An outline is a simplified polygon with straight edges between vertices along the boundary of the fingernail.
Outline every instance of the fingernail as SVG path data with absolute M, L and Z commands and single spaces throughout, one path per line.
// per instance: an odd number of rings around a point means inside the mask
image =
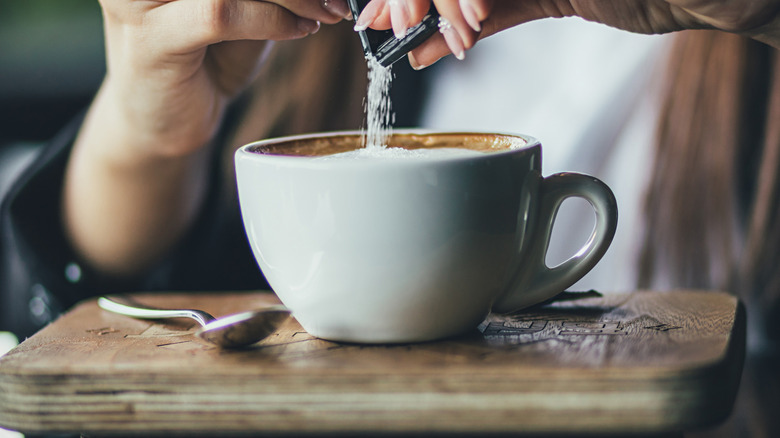
M 383 9 L 375 5 L 375 2 L 371 2 L 365 7 L 359 15 L 354 26 L 354 31 L 363 31 L 367 29 L 376 19 Z
M 351 19 L 351 12 L 345 0 L 321 0 L 322 7 L 334 16 L 344 18 Z
M 465 47 L 459 35 L 455 29 L 446 18 L 440 16 L 439 23 L 439 30 L 442 34 L 448 47 L 450 50 L 458 60 L 465 60 Z
M 367 29 L 373 21 L 373 18 L 365 16 L 367 15 L 363 13 L 361 13 L 358 18 L 354 26 L 354 31 L 363 31 Z
M 401 0 L 389 0 L 388 3 L 390 10 L 391 22 L 396 39 L 401 39 L 405 37 L 408 30 L 409 14 L 405 1 Z
M 299 29 L 306 34 L 313 34 L 317 32 L 320 27 L 320 21 L 311 20 L 303 18 L 299 18 L 297 24 Z
M 475 9 L 473 7 L 468 0 L 460 0 L 460 7 L 463 15 L 466 21 L 472 29 L 477 32 L 481 32 L 481 24 Z

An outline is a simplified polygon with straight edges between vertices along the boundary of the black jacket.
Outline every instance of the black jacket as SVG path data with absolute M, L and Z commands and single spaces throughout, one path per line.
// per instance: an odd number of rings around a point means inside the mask
M 198 223 L 169 258 L 142 275 L 131 278 L 108 278 L 99 276 L 80 261 L 65 237 L 60 216 L 60 202 L 65 166 L 74 140 L 83 119 L 81 114 L 47 144 L 28 168 L 16 179 L 0 205 L 0 245 L 0 331 L 11 331 L 21 338 L 31 335 L 77 302 L 96 295 L 129 291 L 222 290 L 248 290 L 269 288 L 251 254 L 235 200 L 226 198 L 225 193 L 232 188 L 225 186 L 218 160 L 214 160 L 209 194 Z

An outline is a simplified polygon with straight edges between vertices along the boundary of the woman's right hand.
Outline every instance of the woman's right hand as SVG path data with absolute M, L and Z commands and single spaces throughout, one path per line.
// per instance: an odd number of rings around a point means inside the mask
M 99 272 L 116 276 L 135 275 L 152 266 L 169 252 L 190 228 L 201 211 L 208 188 L 212 138 L 218 129 L 229 101 L 256 77 L 270 40 L 299 38 L 318 31 L 319 23 L 336 23 L 350 13 L 344 0 L 100 0 L 103 9 L 107 65 L 107 74 L 75 141 L 66 172 L 63 190 L 63 224 L 70 242 L 82 260 Z
M 140 144 L 153 149 L 144 152 L 171 154 L 187 153 L 207 142 L 219 125 L 221 115 L 229 99 L 243 89 L 256 76 L 269 40 L 283 40 L 303 37 L 318 30 L 320 22 L 334 24 L 349 14 L 345 0 L 172 0 L 150 1 L 100 0 L 103 10 L 106 41 L 108 72 L 103 92 L 109 94 L 113 105 L 121 109 L 120 117 L 148 140 Z

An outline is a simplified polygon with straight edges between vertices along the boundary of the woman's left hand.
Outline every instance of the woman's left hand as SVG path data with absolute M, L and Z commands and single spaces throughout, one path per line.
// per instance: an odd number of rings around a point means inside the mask
M 370 27 L 376 29 L 392 29 L 397 38 L 403 37 L 409 28 L 421 22 L 433 2 L 441 17 L 439 25 L 439 34 L 432 37 L 424 44 L 429 46 L 432 42 L 441 52 L 436 59 L 451 52 L 459 59 L 464 59 L 465 51 L 471 48 L 479 39 L 482 29 L 482 22 L 488 19 L 494 0 L 372 0 L 361 13 L 356 22 L 356 31 Z M 414 65 L 414 58 L 410 58 Z
M 512 0 L 371 0 L 356 22 L 356 28 L 367 27 L 386 29 L 392 27 L 397 36 L 408 28 L 420 22 L 432 2 L 445 20 L 440 33 L 433 36 L 409 54 L 413 67 L 420 68 L 429 65 L 450 53 L 461 59 L 477 40 L 514 26 L 538 19 L 574 16 L 631 32 L 647 34 L 659 34 L 688 29 L 715 29 L 747 36 L 780 49 L 780 0 Z

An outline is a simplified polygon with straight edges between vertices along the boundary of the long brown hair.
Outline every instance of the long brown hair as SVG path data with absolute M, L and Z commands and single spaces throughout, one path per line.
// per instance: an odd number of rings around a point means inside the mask
M 777 304 L 780 287 L 780 228 L 777 224 L 780 202 L 778 189 L 780 166 L 780 67 L 775 49 L 743 37 L 716 31 L 686 31 L 678 34 L 670 51 L 665 92 L 658 130 L 654 172 L 645 205 L 646 229 L 640 261 L 639 287 L 653 287 L 664 276 L 673 287 L 719 288 L 741 294 L 747 299 Z

